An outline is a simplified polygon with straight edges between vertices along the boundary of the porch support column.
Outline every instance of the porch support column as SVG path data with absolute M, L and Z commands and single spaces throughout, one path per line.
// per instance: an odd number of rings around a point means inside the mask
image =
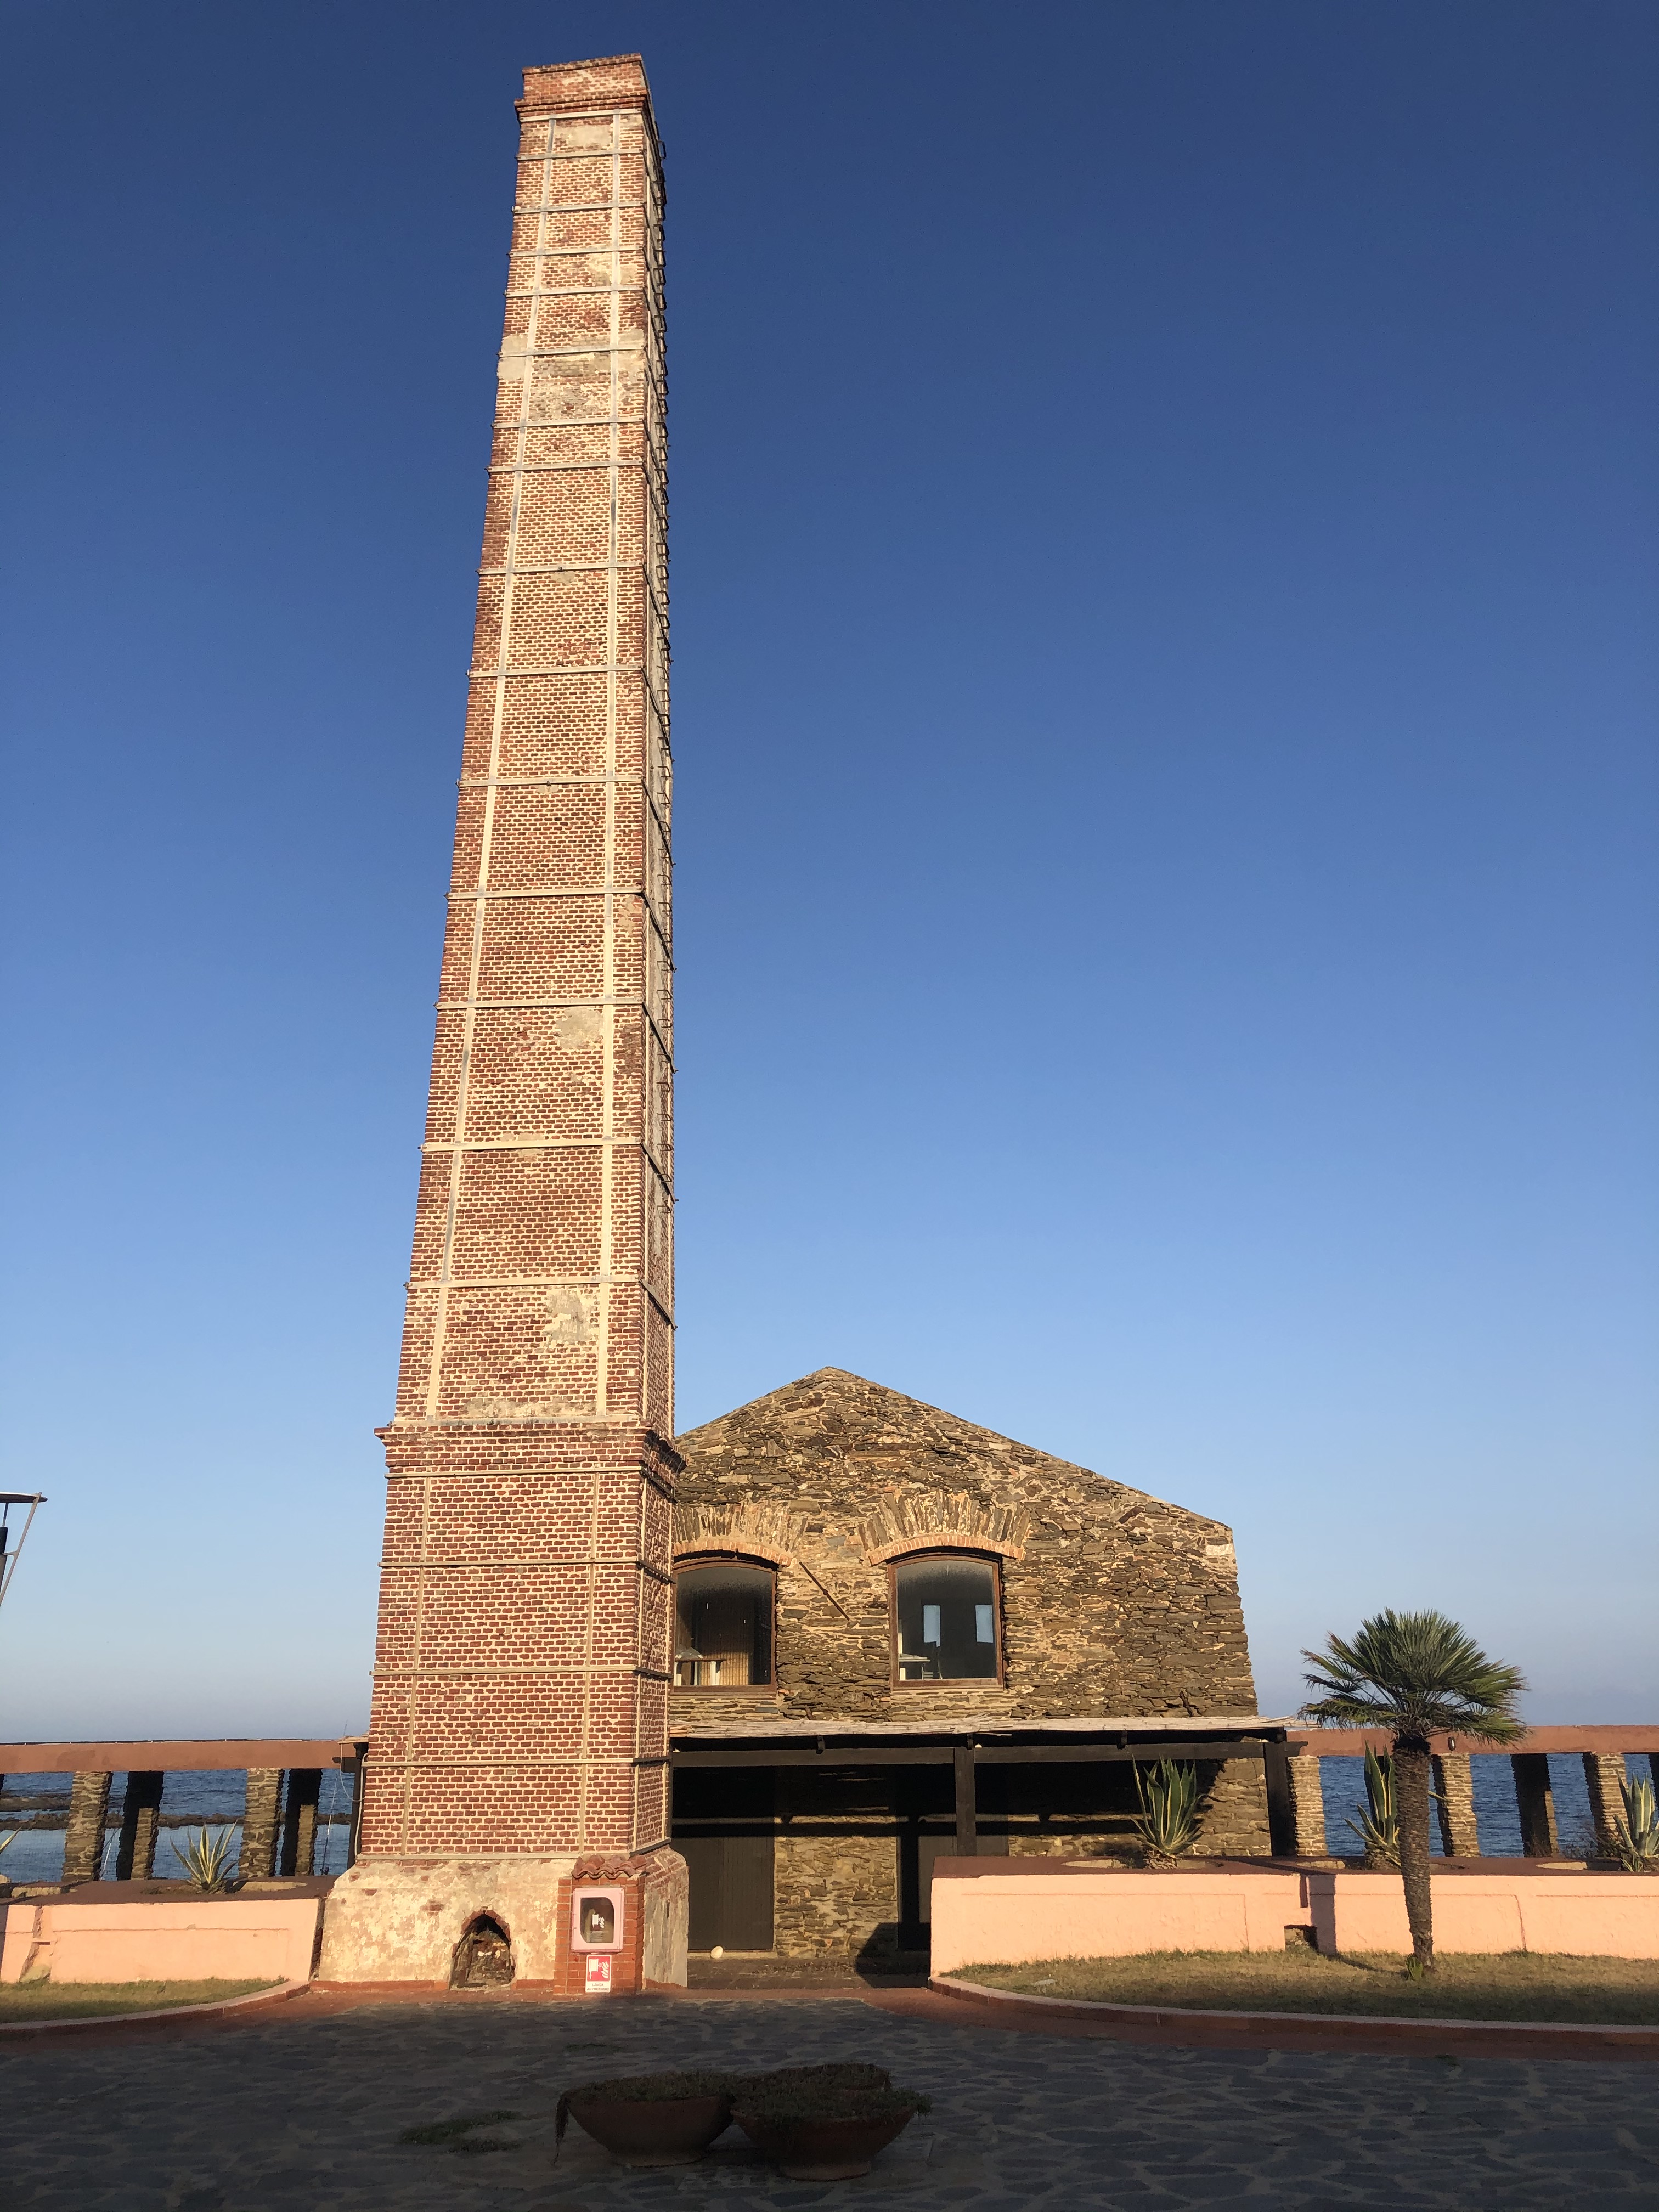
M 283 1770 L 248 1770 L 239 1874 L 241 1880 L 270 1878 L 275 1871 L 279 1803 Z
M 1449 1857 L 1473 1857 L 1480 1855 L 1479 1833 L 1473 1795 L 1471 1756 L 1467 1753 L 1446 1753 L 1432 1759 L 1432 1784 L 1438 1800 L 1436 1809 L 1443 1852 Z
M 1624 1754 L 1586 1753 L 1581 1756 L 1594 1822 L 1597 1853 L 1603 1856 L 1613 1856 L 1617 1850 L 1617 1826 L 1625 1815 L 1621 1789 L 1626 1779 Z
M 75 1772 L 71 1784 L 61 1881 L 66 1887 L 95 1881 L 100 1874 L 112 1778 L 110 1772 L 85 1771 Z
M 313 1872 L 315 1834 L 321 1775 L 321 1770 L 289 1770 L 283 1817 L 277 1871 L 283 1875 L 309 1875 Z
M 153 1874 L 161 1799 L 165 1778 L 161 1771 L 130 1771 L 126 1777 L 115 1877 L 118 1881 L 149 1879 Z
M 1559 1837 L 1549 1774 L 1547 1753 L 1515 1753 L 1511 1758 L 1523 1852 L 1528 1857 L 1552 1857 L 1559 1855 Z
M 955 1851 L 957 1856 L 977 1856 L 977 1824 L 975 1757 L 973 1745 L 956 1746 L 953 1755 L 956 1824 Z

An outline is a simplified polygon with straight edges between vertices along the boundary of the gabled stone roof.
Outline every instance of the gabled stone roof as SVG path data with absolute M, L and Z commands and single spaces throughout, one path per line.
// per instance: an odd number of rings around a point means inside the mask
M 680 1437 L 677 1446 L 687 1462 L 682 1495 L 711 1499 L 709 1487 L 751 1495 L 753 1534 L 761 1536 L 785 1499 L 798 1495 L 804 1478 L 830 1476 L 846 1496 L 854 1486 L 872 1494 L 872 1510 L 861 1517 L 860 1530 L 872 1563 L 926 1540 L 1021 1556 L 1048 1501 L 1128 1526 L 1146 1511 L 1159 1518 L 1176 1514 L 1214 1533 L 1211 1540 L 1231 1547 L 1226 1526 L 848 1371 L 830 1366 L 788 1383 Z M 763 1550 L 788 1548 L 779 1521 Z

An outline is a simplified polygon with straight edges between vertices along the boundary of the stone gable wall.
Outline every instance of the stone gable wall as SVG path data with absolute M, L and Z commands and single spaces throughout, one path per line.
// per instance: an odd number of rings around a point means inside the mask
M 728 1548 L 771 1561 L 779 1573 L 775 1694 L 675 1692 L 675 1720 L 757 1719 L 760 1712 L 921 1724 L 989 1714 L 1014 1720 L 1084 1716 L 1253 1713 L 1255 1694 L 1231 1533 L 1224 1524 L 1152 1498 L 836 1370 L 794 1383 L 678 1439 L 685 1463 L 676 1513 L 676 1554 Z M 930 1547 L 979 1549 L 999 1559 L 1003 1586 L 1004 1683 L 891 1684 L 888 1559 Z

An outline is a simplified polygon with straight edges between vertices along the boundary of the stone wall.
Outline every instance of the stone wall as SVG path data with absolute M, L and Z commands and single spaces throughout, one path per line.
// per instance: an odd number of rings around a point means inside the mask
M 850 1816 L 844 1835 L 781 1836 L 777 1839 L 775 1865 L 775 1950 L 786 1956 L 840 1954 L 854 1957 L 878 1943 L 879 1931 L 895 1929 L 899 1912 L 897 1843 L 895 1836 L 859 1834 Z
M 777 1576 L 775 1681 L 763 1689 L 673 1692 L 671 1726 L 705 1733 L 763 1729 L 769 1719 L 948 1727 L 1050 1719 L 1251 1716 L 1255 1701 L 1231 1535 L 1226 1527 L 840 1370 L 823 1370 L 678 1439 L 685 1462 L 675 1516 L 676 1558 L 736 1553 L 771 1565 Z M 915 1929 L 900 1925 L 902 1834 L 925 1816 L 932 1836 L 947 1833 L 953 1801 L 948 1767 L 856 1775 L 777 1772 L 774 1943 L 781 1954 L 876 1956 Z M 1002 1585 L 1002 1680 L 895 1684 L 888 1567 L 908 1553 L 938 1549 L 971 1551 L 997 1561 Z M 981 1766 L 978 1778 L 982 1850 L 1135 1858 L 1133 1775 L 1127 1765 Z M 1203 1852 L 1266 1852 L 1269 1844 L 1265 1787 L 1259 1765 L 1233 1762 L 1204 1766 Z M 708 1775 L 686 1791 L 683 1813 L 708 1819 L 738 1784 Z
M 763 1709 L 787 1716 L 949 1725 L 984 1716 L 1009 1719 L 1253 1714 L 1255 1700 L 1231 1533 L 1225 1526 L 840 1370 L 825 1369 L 678 1439 L 685 1462 L 675 1519 L 676 1555 L 733 1551 L 769 1561 L 778 1573 L 777 1681 L 769 1693 L 677 1692 L 672 1703 L 675 1723 L 753 1721 Z M 1002 1576 L 1004 1680 L 943 1684 L 892 1684 L 888 1561 L 929 1548 L 975 1550 L 997 1559 Z

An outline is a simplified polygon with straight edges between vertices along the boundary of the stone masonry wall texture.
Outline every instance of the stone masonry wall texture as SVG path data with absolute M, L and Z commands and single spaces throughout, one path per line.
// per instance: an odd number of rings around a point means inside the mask
M 673 1418 L 670 810 L 661 168 L 642 64 L 624 58 L 527 70 L 451 888 L 397 1411 L 384 1436 L 390 1481 L 362 1850 L 365 1863 L 647 1850 L 664 1838 Z
M 892 1723 L 921 1729 L 1053 1719 L 1252 1716 L 1256 1702 L 1229 1528 L 848 1373 L 830 1368 L 784 1387 L 678 1439 L 684 1465 L 675 1514 L 676 1560 L 739 1553 L 775 1569 L 777 1595 L 775 1681 L 769 1690 L 671 1692 L 674 1733 L 765 1732 L 769 1720 Z M 818 1832 L 781 1834 L 775 1864 L 775 1945 L 783 1954 L 847 1950 L 874 1956 L 896 1941 L 900 1897 L 896 1821 L 908 1786 L 890 1767 L 862 1790 L 824 1778 L 782 1777 L 783 1798 Z M 936 1547 L 994 1557 L 1001 1580 L 1003 1680 L 894 1684 L 888 1562 Z M 981 1807 L 994 1850 L 1078 1856 L 1133 1849 L 1133 1789 L 1127 1768 L 980 1770 Z M 1263 1772 L 1255 1763 L 1201 1763 L 1201 1850 L 1254 1853 L 1269 1847 Z
M 772 1562 L 779 1577 L 776 1692 L 674 1692 L 673 1726 L 761 1725 L 763 1715 L 948 1725 L 980 1715 L 1011 1721 L 1059 1717 L 1254 1714 L 1255 1701 L 1231 1534 L 1225 1526 L 833 1368 L 809 1376 L 682 1437 L 675 1555 L 734 1551 Z M 892 1684 L 887 1560 L 927 1548 L 968 1549 L 997 1557 L 1002 1578 L 1005 1680 Z

